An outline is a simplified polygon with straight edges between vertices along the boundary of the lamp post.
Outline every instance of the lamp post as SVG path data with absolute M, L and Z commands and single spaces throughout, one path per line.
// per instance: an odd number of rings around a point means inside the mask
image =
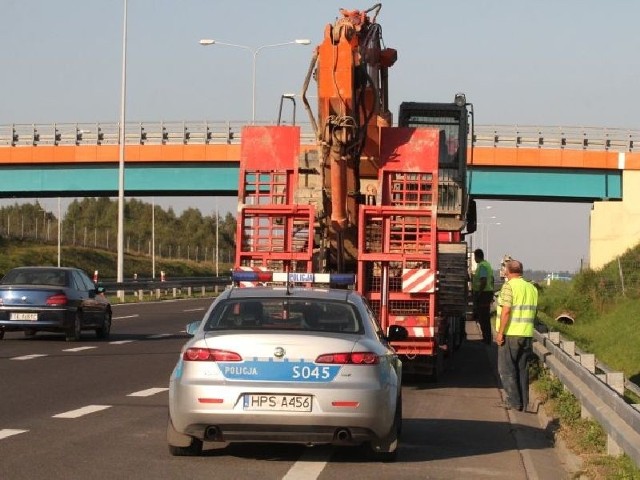
M 219 275 L 219 210 L 218 197 L 216 197 L 216 223 L 215 246 L 215 267 L 216 277 L 220 276 Z
M 239 48 L 246 50 L 252 53 L 253 57 L 252 68 L 252 124 L 255 123 L 256 103 L 256 59 L 259 52 L 266 48 L 276 47 L 290 45 L 310 45 L 310 39 L 296 39 L 292 41 L 280 43 L 265 45 L 255 48 L 247 46 L 229 43 L 218 42 L 218 41 L 211 39 L 202 39 L 198 42 L 203 46 L 216 45 L 220 45 Z
M 123 283 L 124 259 L 124 173 L 125 149 L 125 116 L 126 94 L 126 62 L 127 40 L 127 0 L 124 0 L 123 30 L 122 51 L 122 68 L 120 118 L 119 133 L 119 158 L 118 181 L 118 214 L 117 237 L 117 283 Z M 118 289 L 118 296 L 124 301 L 124 291 Z
M 62 220 L 61 215 L 61 199 L 59 196 L 57 200 L 58 218 L 58 223 L 57 246 L 57 266 L 60 267 L 61 265 L 61 224 Z
M 152 197 L 152 213 L 151 217 L 152 221 L 152 279 L 155 280 L 155 197 Z

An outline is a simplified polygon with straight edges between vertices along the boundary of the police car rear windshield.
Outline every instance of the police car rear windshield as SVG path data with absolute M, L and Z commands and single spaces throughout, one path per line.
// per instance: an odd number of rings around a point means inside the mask
M 207 319 L 204 327 L 205 331 L 220 330 L 262 330 L 266 331 L 283 330 L 318 331 L 340 333 L 362 333 L 362 324 L 353 306 L 343 302 L 337 302 L 318 300 L 265 298 L 227 301 L 220 304 L 213 310 Z

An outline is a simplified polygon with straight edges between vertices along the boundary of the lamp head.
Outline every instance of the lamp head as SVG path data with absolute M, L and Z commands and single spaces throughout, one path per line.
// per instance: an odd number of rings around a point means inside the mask
M 297 39 L 294 41 L 296 44 L 303 45 L 308 45 L 311 43 L 309 39 Z
M 211 39 L 202 39 L 199 41 L 200 45 L 207 46 L 212 45 L 216 43 L 215 40 Z

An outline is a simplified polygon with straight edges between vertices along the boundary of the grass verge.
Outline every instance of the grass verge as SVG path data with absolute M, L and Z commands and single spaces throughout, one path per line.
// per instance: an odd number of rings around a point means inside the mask
M 569 391 L 565 389 L 561 382 L 538 362 L 533 362 L 531 368 L 531 385 L 547 415 L 551 420 L 551 429 L 556 439 L 561 439 L 570 451 L 579 456 L 582 461 L 582 469 L 575 473 L 573 478 L 586 478 L 594 480 L 606 479 L 625 480 L 640 480 L 640 471 L 628 456 L 613 457 L 606 454 L 606 434 L 600 425 L 593 420 L 581 417 L 581 407 L 579 402 Z

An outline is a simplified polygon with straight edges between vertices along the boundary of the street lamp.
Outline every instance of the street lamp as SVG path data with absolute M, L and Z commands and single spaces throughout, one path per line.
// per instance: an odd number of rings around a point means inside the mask
M 57 200 L 58 218 L 58 223 L 57 246 L 57 266 L 60 267 L 61 265 L 61 220 L 62 222 L 61 213 L 61 199 L 59 196 Z
M 296 39 L 292 41 L 274 44 L 265 45 L 255 48 L 247 46 L 235 44 L 219 42 L 212 39 L 202 39 L 198 42 L 203 46 L 220 45 L 239 48 L 249 51 L 253 54 L 252 71 L 252 123 L 255 123 L 256 99 L 256 62 L 257 54 L 262 50 L 266 48 L 276 47 L 290 45 L 310 45 L 310 39 Z
M 155 197 L 152 197 L 152 213 L 151 217 L 152 221 L 152 280 L 155 280 Z
M 117 250 L 117 283 L 123 283 L 124 258 L 124 171 L 125 149 L 125 116 L 126 94 L 126 62 L 127 40 L 127 0 L 124 0 L 123 30 L 122 53 L 122 66 L 120 118 L 119 139 L 118 200 Z M 118 296 L 124 301 L 124 291 L 118 289 Z

